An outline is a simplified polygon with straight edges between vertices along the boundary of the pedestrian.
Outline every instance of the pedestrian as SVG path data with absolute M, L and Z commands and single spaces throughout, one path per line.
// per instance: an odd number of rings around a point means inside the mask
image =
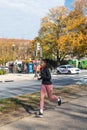
M 34 71 L 34 75 L 35 73 L 34 77 L 37 77 L 37 67 L 38 66 L 34 65 L 33 69 Z
M 40 80 L 42 79 L 42 83 L 40 91 L 40 108 L 39 115 L 37 116 L 42 117 L 43 117 L 44 102 L 44 98 L 47 91 L 47 94 L 49 98 L 50 101 L 57 102 L 60 107 L 61 103 L 61 98 L 54 95 L 53 94 L 53 87 L 51 79 L 51 75 L 49 69 L 48 69 L 46 60 L 43 59 L 41 62 L 41 67 L 42 69 L 41 70 L 40 77 L 37 79 Z
M 38 76 L 39 74 L 40 76 L 41 66 L 39 63 L 37 66 L 37 78 Z

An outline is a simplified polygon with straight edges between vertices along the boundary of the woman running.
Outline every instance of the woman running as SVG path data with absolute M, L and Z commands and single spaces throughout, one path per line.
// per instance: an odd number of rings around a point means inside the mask
M 43 117 L 44 102 L 44 98 L 46 93 L 46 91 L 50 101 L 57 102 L 60 107 L 61 103 L 61 98 L 54 95 L 53 94 L 53 87 L 51 79 L 51 75 L 49 70 L 47 66 L 46 60 L 42 60 L 41 65 L 42 70 L 41 68 L 40 78 L 39 76 L 38 80 L 41 80 L 42 78 L 42 83 L 40 93 L 40 106 L 39 117 Z

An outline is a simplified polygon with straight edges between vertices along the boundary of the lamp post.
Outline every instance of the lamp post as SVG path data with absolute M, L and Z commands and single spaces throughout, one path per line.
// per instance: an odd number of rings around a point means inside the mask
M 14 54 L 15 48 L 15 44 L 13 44 L 12 47 L 12 57 L 13 63 L 13 67 L 12 71 L 14 72 Z
M 14 64 L 14 54 L 15 48 L 15 44 L 13 44 L 12 47 L 12 58 Z

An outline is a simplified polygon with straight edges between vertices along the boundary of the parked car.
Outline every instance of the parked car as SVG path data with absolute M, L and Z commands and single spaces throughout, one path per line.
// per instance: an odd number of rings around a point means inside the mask
M 57 74 L 79 74 L 80 73 L 80 69 L 72 66 L 70 65 L 62 65 L 58 67 L 57 68 Z

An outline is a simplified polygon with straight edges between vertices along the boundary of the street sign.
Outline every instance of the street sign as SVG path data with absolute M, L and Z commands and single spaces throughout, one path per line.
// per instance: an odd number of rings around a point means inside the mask
M 37 43 L 37 47 L 36 48 L 38 52 L 40 49 L 40 43 Z

